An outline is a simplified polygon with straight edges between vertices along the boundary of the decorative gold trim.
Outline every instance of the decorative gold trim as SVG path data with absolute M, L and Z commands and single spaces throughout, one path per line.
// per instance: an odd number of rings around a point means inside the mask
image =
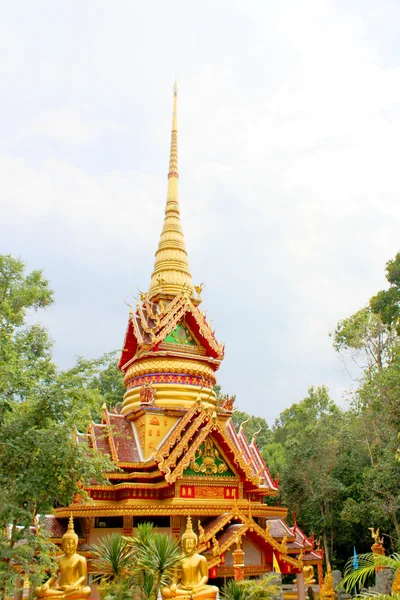
M 159 449 L 154 455 L 154 459 L 159 462 L 164 458 L 169 456 L 171 450 L 181 437 L 184 430 L 186 426 L 196 414 L 196 413 L 200 412 L 199 404 L 195 400 L 192 407 L 190 408 L 176 425 L 174 429 Z
M 122 473 L 111 473 L 107 475 L 108 480 L 119 479 L 125 480 L 146 479 L 153 479 L 162 477 L 162 474 L 159 470 L 151 472 L 144 472 Z
M 215 372 L 213 368 L 206 363 L 187 357 L 171 358 L 168 356 L 158 357 L 151 357 L 135 362 L 127 369 L 124 380 L 126 386 L 130 380 L 145 374 L 150 374 L 162 372 L 181 373 L 192 375 L 202 376 L 215 380 Z
M 180 456 L 184 451 L 189 449 L 189 444 L 194 435 L 198 430 L 200 425 L 205 421 L 204 414 L 200 424 L 199 419 L 195 419 L 189 428 L 173 450 L 169 455 L 163 462 L 159 464 L 159 469 L 165 472 L 167 467 L 170 471 L 170 469 L 175 466 L 177 461 Z
M 90 504 L 73 504 L 68 507 L 56 508 L 54 512 L 57 518 L 68 518 L 71 514 L 75 517 L 91 517 L 108 515 L 113 516 L 171 516 L 175 515 L 180 516 L 197 516 L 201 517 L 210 516 L 214 517 L 226 512 L 231 512 L 232 508 L 232 502 L 218 502 L 214 501 L 212 504 L 199 501 L 196 502 L 184 500 L 177 502 L 178 499 L 157 501 L 157 505 L 154 504 L 154 499 L 143 500 L 144 504 L 139 504 L 135 498 L 135 503 L 126 504 L 122 505 L 118 502 L 99 505 L 94 502 Z M 270 517 L 284 518 L 287 513 L 287 508 L 263 505 L 254 511 L 254 516 L 272 518 Z
M 207 542 L 210 540 L 224 527 L 233 519 L 233 514 L 230 512 L 225 514 L 224 518 L 219 520 L 214 526 L 209 529 L 207 533 L 204 532 L 204 536 L 203 537 L 202 542 L 199 546 L 198 551 L 203 553 L 207 546 Z

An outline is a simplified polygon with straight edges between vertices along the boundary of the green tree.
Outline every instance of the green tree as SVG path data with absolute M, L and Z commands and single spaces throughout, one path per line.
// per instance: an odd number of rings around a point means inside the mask
M 378 315 L 384 324 L 394 328 L 399 336 L 400 334 L 400 253 L 397 253 L 395 258 L 387 262 L 386 267 L 386 278 L 389 284 L 389 289 L 380 291 L 370 299 L 370 306 L 373 312 Z
M 361 375 L 377 370 L 382 370 L 389 360 L 394 339 L 393 333 L 369 307 L 364 307 L 351 316 L 339 321 L 333 334 L 330 334 L 333 339 L 333 345 L 335 350 L 345 359 L 350 358 L 361 372 Z
M 292 513 L 299 515 L 299 523 L 307 531 L 314 531 L 316 535 L 322 537 L 327 562 L 332 558 L 340 513 L 340 504 L 346 496 L 346 487 L 341 479 L 339 472 L 340 463 L 346 443 L 345 436 L 345 415 L 331 399 L 325 387 L 310 388 L 308 396 L 300 402 L 283 411 L 274 426 L 272 442 L 263 448 L 266 459 L 274 453 L 281 469 L 280 478 L 280 500 L 289 506 Z
M 92 544 L 91 549 L 94 558 L 92 561 L 92 571 L 94 575 L 99 575 L 106 581 L 116 581 L 120 580 L 127 575 L 132 568 L 133 563 L 134 551 L 132 546 L 127 539 L 123 537 L 118 533 L 114 533 L 103 537 L 98 544 Z
M 380 555 L 370 552 L 358 556 L 358 567 L 354 569 L 354 560 L 352 556 L 347 562 L 344 577 L 341 584 L 349 592 L 353 591 L 356 586 L 364 587 L 368 581 L 372 579 L 375 575 L 377 568 L 388 569 L 392 570 L 396 574 L 400 568 L 400 555 L 396 553 L 391 556 Z M 374 597 L 380 597 L 374 595 Z
M 353 489 L 358 490 L 349 496 L 344 503 L 342 511 L 342 518 L 349 523 L 357 524 L 359 528 L 365 530 L 371 525 L 380 526 L 391 543 L 392 551 L 400 546 L 400 499 L 398 491 L 398 483 L 400 475 L 400 467 L 398 459 L 398 433 L 400 429 L 400 340 L 399 335 L 400 253 L 392 260 L 387 263 L 387 278 L 390 285 L 389 290 L 380 292 L 369 301 L 369 305 L 347 319 L 340 321 L 333 335 L 334 346 L 337 352 L 346 359 L 363 356 L 363 359 L 354 361 L 359 367 L 357 378 L 359 385 L 352 391 L 350 411 L 353 425 L 354 443 L 364 455 L 364 459 L 360 460 L 361 471 L 357 479 L 361 484 L 353 483 Z
M 233 580 L 228 581 L 223 587 L 221 591 L 221 596 L 222 600 L 245 600 L 247 597 L 250 600 L 272 600 L 272 599 L 280 596 L 281 590 L 279 583 L 279 579 L 275 573 L 269 573 L 260 579 L 256 580 L 244 580 L 240 582 Z
M 102 539 L 97 545 L 93 546 L 93 553 L 95 557 L 93 564 L 97 574 L 102 577 L 100 592 L 103 597 L 118 598 L 132 595 L 146 599 L 155 600 L 159 589 L 169 584 L 182 556 L 178 543 L 168 535 L 159 533 L 150 523 L 144 523 L 139 525 L 133 537 L 122 537 L 119 533 Z
M 70 504 L 76 491 L 81 491 L 79 485 L 102 479 L 102 473 L 112 468 L 110 462 L 84 445 L 78 445 L 74 436 L 75 422 L 86 423 L 91 410 L 82 406 L 83 391 L 65 373 L 58 373 L 51 356 L 51 342 L 45 329 L 37 324 L 29 324 L 27 318 L 32 312 L 50 305 L 54 296 L 40 270 L 26 273 L 24 262 L 9 256 L 0 256 L 0 496 L 0 597 L 12 592 L 22 565 L 26 565 L 33 584 L 39 583 L 48 565 L 45 560 L 34 558 L 39 550 L 49 546 L 45 531 L 37 527 L 37 515 L 49 513 L 56 504 Z M 97 392 L 97 404 L 100 405 L 101 395 Z M 32 536 L 32 525 L 36 534 Z

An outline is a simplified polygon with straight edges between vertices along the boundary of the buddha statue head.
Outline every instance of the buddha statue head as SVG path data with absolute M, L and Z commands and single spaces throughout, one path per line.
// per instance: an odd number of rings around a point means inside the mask
M 78 545 L 78 535 L 75 533 L 74 528 L 73 518 L 71 514 L 69 521 L 67 532 L 62 536 L 61 546 L 66 556 L 70 556 L 75 553 Z
M 183 549 L 186 554 L 191 555 L 195 552 L 197 545 L 198 539 L 196 533 L 193 531 L 191 517 L 189 516 L 187 520 L 187 525 L 186 530 L 182 536 L 181 542 Z

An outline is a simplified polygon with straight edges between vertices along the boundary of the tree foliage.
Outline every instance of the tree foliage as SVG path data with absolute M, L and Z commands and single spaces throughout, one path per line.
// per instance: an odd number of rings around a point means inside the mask
M 111 463 L 84 445 L 77 445 L 74 434 L 74 426 L 78 424 L 85 428 L 90 417 L 99 413 L 102 401 L 100 384 L 94 385 L 95 380 L 101 380 L 99 367 L 96 375 L 81 367 L 65 372 L 59 372 L 52 359 L 52 343 L 45 328 L 29 321 L 30 313 L 51 305 L 53 294 L 41 270 L 27 273 L 23 262 L 10 256 L 0 256 L 0 532 L 0 598 L 11 592 L 24 564 L 33 580 L 40 579 L 48 565 L 36 556 L 43 547 L 49 547 L 46 532 L 37 526 L 37 515 L 50 513 L 57 504 L 67 505 L 72 502 L 75 493 L 81 490 L 80 486 L 94 479 L 102 480 L 102 473 L 111 468 Z
M 383 324 L 394 328 L 397 334 L 400 335 L 400 253 L 397 253 L 395 258 L 387 262 L 386 267 L 386 277 L 389 284 L 389 289 L 381 291 L 371 298 L 369 303 L 372 311 L 378 315 Z
M 100 593 L 105 598 L 118 598 L 133 595 L 142 599 L 156 600 L 159 589 L 169 584 L 182 557 L 181 549 L 176 541 L 168 535 L 160 533 L 151 523 L 143 523 L 138 525 L 133 537 L 123 537 L 118 533 L 103 538 L 98 544 L 93 546 L 94 559 L 93 564 L 97 575 L 101 577 Z
M 385 569 L 389 569 L 396 573 L 400 567 L 400 556 L 397 552 L 390 556 L 381 555 L 371 552 L 362 554 L 357 557 L 358 565 L 355 569 L 353 557 L 349 559 L 346 565 L 345 573 L 341 585 L 346 588 L 349 593 L 357 586 L 364 587 L 368 581 L 375 576 L 376 570 L 380 568 Z
M 247 598 L 250 600 L 272 600 L 272 599 L 280 596 L 281 590 L 279 577 L 274 573 L 269 573 L 260 579 L 244 580 L 239 582 L 232 579 L 225 583 L 221 591 L 221 596 L 222 600 L 244 600 Z

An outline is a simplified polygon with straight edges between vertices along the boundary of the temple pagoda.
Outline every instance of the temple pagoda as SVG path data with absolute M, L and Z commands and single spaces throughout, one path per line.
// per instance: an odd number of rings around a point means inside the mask
M 90 552 L 90 545 L 106 534 L 118 531 L 129 536 L 137 523 L 150 520 L 162 531 L 178 539 L 185 529 L 189 514 L 199 535 L 199 550 L 207 557 L 210 578 L 256 576 L 278 567 L 284 573 L 298 573 L 300 579 L 304 565 L 322 564 L 321 555 L 313 549 L 313 541 L 305 536 L 296 525 L 291 528 L 285 522 L 287 508 L 268 504 L 268 499 L 278 493 L 278 481 L 272 478 L 254 439 L 247 440 L 242 427 L 236 432 L 231 416 L 234 409 L 234 398 L 217 398 L 214 389 L 217 371 L 224 357 L 224 345 L 219 342 L 201 309 L 201 287 L 193 284 L 181 224 L 179 203 L 177 89 L 175 85 L 174 95 L 167 196 L 164 222 L 156 254 L 148 292 L 141 294 L 140 301 L 130 312 L 119 365 L 124 377 L 126 390 L 121 410 L 108 410 L 104 405 L 101 423 L 91 423 L 86 434 L 77 434 L 77 438 L 110 457 L 119 470 L 107 474 L 109 485 L 94 484 L 85 489 L 91 501 L 78 497 L 71 506 L 55 509 L 55 517 L 49 520 L 54 542 L 60 540 L 71 513 L 74 518 L 82 552 Z

